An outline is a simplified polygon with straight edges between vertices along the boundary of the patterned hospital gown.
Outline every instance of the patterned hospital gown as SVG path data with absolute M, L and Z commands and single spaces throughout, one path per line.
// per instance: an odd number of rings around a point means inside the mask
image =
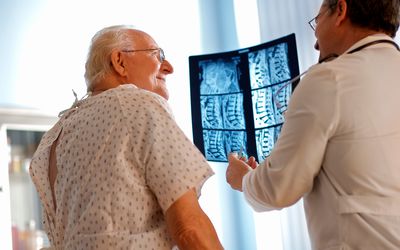
M 170 249 L 175 245 L 166 230 L 164 214 L 171 204 L 192 187 L 196 188 L 199 196 L 202 184 L 214 173 L 202 155 L 187 138 L 177 125 L 166 101 L 157 95 L 138 88 L 131 84 L 126 84 L 80 101 L 77 107 L 66 112 L 54 127 L 45 134 L 32 160 L 30 171 L 32 179 L 38 191 L 43 207 L 44 225 L 53 249 Z M 56 152 L 58 172 L 54 187 L 57 208 L 55 211 L 48 176 L 50 146 L 60 136 Z

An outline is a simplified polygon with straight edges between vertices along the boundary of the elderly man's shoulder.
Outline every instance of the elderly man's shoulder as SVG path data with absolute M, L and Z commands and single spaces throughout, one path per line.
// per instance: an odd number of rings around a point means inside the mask
M 116 101 L 123 107 L 130 107 L 135 109 L 139 109 L 142 111 L 150 110 L 154 111 L 159 109 L 167 111 L 168 113 L 172 113 L 169 105 L 166 99 L 165 99 L 159 95 L 149 91 L 139 88 L 132 84 L 124 84 L 114 89 L 110 96 L 116 96 Z

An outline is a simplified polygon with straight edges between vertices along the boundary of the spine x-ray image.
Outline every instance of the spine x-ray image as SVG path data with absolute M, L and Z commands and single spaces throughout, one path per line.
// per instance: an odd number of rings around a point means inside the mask
M 203 153 L 208 161 L 226 162 L 230 152 L 240 152 L 247 156 L 253 155 L 260 161 L 264 160 L 270 153 L 279 135 L 284 119 L 284 113 L 295 85 L 289 81 L 299 74 L 295 38 L 294 34 L 276 40 L 242 50 L 205 55 L 193 56 L 189 58 L 191 82 L 192 114 L 194 143 Z

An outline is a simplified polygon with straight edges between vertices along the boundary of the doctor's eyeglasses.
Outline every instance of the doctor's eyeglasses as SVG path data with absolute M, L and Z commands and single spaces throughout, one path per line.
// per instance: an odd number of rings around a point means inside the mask
M 313 30 L 314 32 L 318 23 L 318 19 L 322 16 L 326 14 L 330 9 L 329 8 L 324 11 L 320 13 L 308 22 L 308 23 Z

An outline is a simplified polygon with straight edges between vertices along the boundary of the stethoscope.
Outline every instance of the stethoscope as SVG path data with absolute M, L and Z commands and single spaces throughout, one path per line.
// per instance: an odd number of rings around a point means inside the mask
M 381 40 L 376 40 L 362 45 L 347 52 L 346 54 L 352 54 L 361 50 L 367 47 L 369 47 L 378 44 L 385 43 L 393 45 L 400 52 L 400 48 L 398 44 L 391 40 L 383 39 L 379 39 Z M 281 90 L 290 84 L 292 84 L 298 81 L 302 76 L 308 72 L 308 70 L 307 69 L 306 71 L 291 79 L 277 90 L 273 98 L 278 109 L 282 107 L 282 105 L 276 101 L 277 99 L 276 97 Z M 329 54 L 329 55 L 319 60 L 318 63 L 319 64 L 326 62 L 328 62 L 334 60 L 340 56 L 336 54 Z

